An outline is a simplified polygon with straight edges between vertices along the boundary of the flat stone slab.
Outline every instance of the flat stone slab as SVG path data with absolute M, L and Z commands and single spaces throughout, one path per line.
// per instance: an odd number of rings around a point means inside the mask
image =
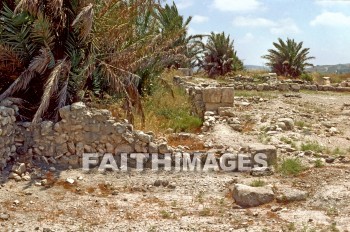
M 284 188 L 280 188 L 278 192 L 279 192 L 278 196 L 276 198 L 277 202 L 286 202 L 301 201 L 306 200 L 306 199 L 308 196 L 308 192 L 288 187 L 282 187 Z

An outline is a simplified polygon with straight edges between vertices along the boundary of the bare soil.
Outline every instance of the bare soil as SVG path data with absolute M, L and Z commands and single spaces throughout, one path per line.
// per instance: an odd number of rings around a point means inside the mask
M 350 95 L 330 93 L 301 93 L 299 97 L 286 97 L 279 93 L 255 93 L 259 101 L 252 101 L 252 97 L 237 98 L 237 104 L 241 101 L 250 101 L 249 106 L 237 106 L 237 118 L 245 124 L 246 130 L 239 132 L 233 130 L 226 122 L 218 120 L 212 131 L 196 135 L 198 139 L 194 144 L 173 140 L 172 144 L 188 146 L 194 150 L 223 150 L 228 149 L 237 150 L 249 143 L 260 142 L 277 146 L 280 159 L 291 156 L 298 156 L 309 168 L 297 176 L 283 176 L 277 170 L 273 176 L 263 177 L 253 177 L 248 173 L 238 173 L 216 172 L 208 173 L 188 172 L 153 172 L 149 170 L 142 172 L 132 171 L 128 173 L 100 173 L 93 171 L 87 173 L 80 170 L 62 170 L 50 171 L 36 168 L 36 177 L 29 181 L 17 182 L 3 178 L 3 184 L 0 189 L 0 231 L 243 231 L 350 231 L 350 113 Z M 235 204 L 230 189 L 234 183 L 248 184 L 259 179 L 276 188 L 290 187 L 307 191 L 309 195 L 306 201 L 287 203 L 274 202 L 257 207 L 244 209 Z M 321 154 L 306 155 L 298 148 L 293 152 L 286 152 L 283 148 L 288 145 L 283 138 L 291 138 L 297 147 L 308 141 L 315 141 L 328 149 Z M 292 118 L 300 127 L 292 131 L 283 131 L 268 136 L 262 129 L 284 117 Z M 319 168 L 314 167 L 315 159 L 322 159 L 324 166 Z M 327 157 L 334 157 L 335 161 L 329 164 L 323 161 Z M 329 131 L 330 125 L 337 129 L 337 133 L 331 135 Z M 67 178 L 74 179 L 73 185 L 67 182 Z

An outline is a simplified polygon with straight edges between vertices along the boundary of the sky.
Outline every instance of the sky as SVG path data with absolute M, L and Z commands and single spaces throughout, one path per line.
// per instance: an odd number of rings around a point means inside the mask
M 190 34 L 207 34 L 211 32 L 221 33 L 223 31 L 231 36 L 229 37 L 234 40 L 234 46 L 240 59 L 247 65 L 264 65 L 265 61 L 260 57 L 266 54 L 268 49 L 273 48 L 272 43 L 277 41 L 278 37 L 284 40 L 288 38 L 295 39 L 296 43 L 303 41 L 305 47 L 310 48 L 310 55 L 316 57 L 311 63 L 318 65 L 346 63 L 350 63 L 350 0 L 174 0 L 181 15 L 193 17 L 188 29 Z M 166 2 L 172 4 L 172 0 Z

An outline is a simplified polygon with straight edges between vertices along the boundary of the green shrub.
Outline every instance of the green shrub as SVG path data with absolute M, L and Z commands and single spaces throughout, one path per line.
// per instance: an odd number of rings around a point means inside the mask
M 324 166 L 324 165 L 321 159 L 316 159 L 315 162 L 315 164 L 314 164 L 316 168 L 320 168 Z
M 338 147 L 334 149 L 331 153 L 334 157 L 335 156 L 343 155 L 346 153 Z
M 250 186 L 253 187 L 262 187 L 266 185 L 266 182 L 262 180 L 258 179 L 260 180 L 255 180 L 250 183 Z
M 162 210 L 161 209 L 160 214 L 163 219 L 171 219 L 172 217 L 171 213 L 168 212 L 164 210 Z
M 304 80 L 305 81 L 313 82 L 313 78 L 312 75 L 311 75 L 307 73 L 303 73 L 300 75 L 300 79 Z
M 174 130 L 174 132 L 194 132 L 198 130 L 201 126 L 203 122 L 201 118 L 192 114 L 191 111 L 191 104 L 188 96 L 185 91 L 177 87 L 171 86 L 169 83 L 169 87 L 165 87 L 161 85 L 158 85 L 154 93 L 150 96 L 145 97 L 143 102 L 146 121 L 143 129 L 141 123 L 141 118 L 136 118 L 136 129 L 142 129 L 148 131 L 152 131 L 156 133 L 163 133 L 170 128 Z
M 302 143 L 301 146 L 301 150 L 303 151 L 307 151 L 322 152 L 326 149 L 322 146 L 316 141 L 309 141 L 305 143 Z
M 284 175 L 297 175 L 302 172 L 305 168 L 300 159 L 296 158 L 288 158 L 283 160 L 279 168 L 279 171 Z

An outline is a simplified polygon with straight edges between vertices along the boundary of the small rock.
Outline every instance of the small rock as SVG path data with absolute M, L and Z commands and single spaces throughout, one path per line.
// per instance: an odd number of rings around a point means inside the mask
M 8 220 L 10 217 L 10 215 L 6 213 L 0 213 L 0 220 Z
M 278 206 L 272 206 L 271 209 L 272 212 L 276 212 L 282 210 L 282 207 Z
M 327 158 L 325 159 L 326 163 L 333 163 L 335 160 L 335 158 L 331 157 L 329 158 Z
M 254 167 L 256 168 L 252 168 L 250 173 L 251 175 L 256 177 L 265 176 L 269 176 L 273 175 L 274 172 L 273 172 L 272 168 L 268 167 Z
M 119 194 L 119 192 L 115 190 L 112 192 L 112 196 L 113 194 L 114 196 Z
M 66 182 L 70 184 L 74 184 L 75 180 L 72 178 L 68 178 L 67 177 Z
M 334 127 L 331 127 L 329 130 L 329 132 L 333 135 L 338 133 L 338 129 Z
M 26 175 L 21 178 L 25 181 L 27 181 L 31 180 L 31 177 L 29 175 Z
M 162 185 L 162 181 L 160 180 L 156 180 L 153 185 L 157 187 L 161 186 Z
M 43 179 L 42 181 L 41 179 L 40 185 L 42 186 L 46 186 L 48 184 L 48 180 L 47 179 Z
M 26 169 L 26 167 L 24 163 L 21 163 L 14 165 L 12 169 L 12 173 L 13 172 L 17 174 L 20 175 L 24 173 L 25 173 Z
M 287 130 L 293 130 L 294 128 L 294 120 L 290 118 L 282 118 L 277 121 L 280 122 L 284 123 Z
M 169 181 L 165 180 L 162 181 L 162 186 L 165 187 L 169 185 Z
M 54 232 L 54 231 L 48 228 L 43 228 L 43 232 Z

